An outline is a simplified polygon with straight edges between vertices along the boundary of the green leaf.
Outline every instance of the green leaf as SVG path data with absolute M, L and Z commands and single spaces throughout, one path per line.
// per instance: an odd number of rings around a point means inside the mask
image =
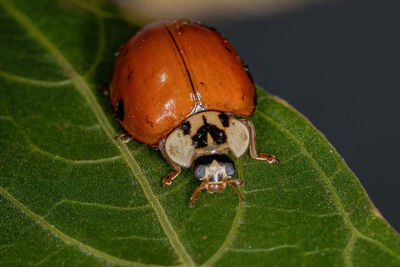
M 327 140 L 302 116 L 282 100 L 258 90 L 258 108 L 251 118 L 257 129 L 258 151 L 276 154 L 282 163 L 275 165 L 253 160 L 247 155 L 237 160 L 238 176 L 247 183 L 241 188 L 248 202 L 243 206 L 233 190 L 211 195 L 203 192 L 193 209 L 188 208 L 189 197 L 198 184 L 189 170 L 185 170 L 171 186 L 162 189 L 160 182 L 171 170 L 159 152 L 133 141 L 128 146 L 113 138 L 122 131 L 113 118 L 108 99 L 99 89 L 108 83 L 116 49 L 139 28 L 127 25 L 119 16 L 112 5 L 90 1 L 78 6 L 49 0 L 34 1 L 0 0 L 0 266 L 39 265 L 167 265 L 212 265 L 333 266 L 400 266 L 400 240 L 398 235 L 385 221 L 370 201 L 357 179 Z

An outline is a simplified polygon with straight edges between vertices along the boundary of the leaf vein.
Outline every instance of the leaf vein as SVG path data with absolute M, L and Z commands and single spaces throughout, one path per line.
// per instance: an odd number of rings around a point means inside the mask
M 336 213 L 318 214 L 314 214 L 305 212 L 298 209 L 286 209 L 271 207 L 264 206 L 258 205 L 246 205 L 245 208 L 254 208 L 267 209 L 273 211 L 275 211 L 285 213 L 295 213 L 302 214 L 306 216 L 320 218 L 336 216 L 341 215 L 340 213 Z
M 89 68 L 84 75 L 85 78 L 88 78 L 97 68 L 102 59 L 103 53 L 104 55 L 105 45 L 105 30 L 104 19 L 96 13 L 97 18 L 98 22 L 98 36 L 99 34 L 98 48 L 93 62 Z
M 32 152 L 36 152 L 51 158 L 55 160 L 57 160 L 73 164 L 81 165 L 90 164 L 95 164 L 108 162 L 113 161 L 120 159 L 121 159 L 121 155 L 118 155 L 110 157 L 105 158 L 93 159 L 89 159 L 77 160 L 68 158 L 61 156 L 40 148 L 31 140 L 29 136 L 18 124 L 12 117 L 8 116 L 0 116 L 0 120 L 5 120 L 9 121 L 14 125 L 18 132 L 20 132 L 23 136 L 26 141 L 29 145 L 29 147 Z M 4 140 L 5 143 L 9 140 Z
M 75 205 L 86 206 L 92 206 L 97 208 L 110 209 L 125 211 L 137 210 L 142 209 L 150 208 L 150 205 L 139 206 L 133 207 L 126 207 L 114 206 L 106 204 L 95 203 L 78 201 L 75 200 L 63 199 L 53 204 L 45 214 L 43 217 L 44 218 L 48 217 L 57 207 L 66 203 Z
M 148 237 L 133 235 L 129 235 L 131 236 L 123 236 L 115 237 L 116 240 L 125 240 L 136 239 L 144 241 L 148 241 L 167 242 L 169 241 L 167 239 L 162 237 L 158 238 L 154 237 Z
M 51 81 L 41 80 L 24 77 L 7 72 L 0 70 L 0 77 L 4 77 L 3 78 L 8 80 L 27 84 L 36 86 L 49 87 L 55 87 L 64 86 L 69 84 L 72 82 L 68 79 L 69 80 Z
M 269 248 L 254 248 L 256 249 L 250 248 L 247 249 L 243 248 L 230 248 L 228 249 L 235 252 L 250 253 L 261 253 L 270 252 L 281 249 L 292 248 L 298 249 L 298 246 L 296 245 L 284 244 L 282 245 L 281 245 Z
M 181 242 L 177 233 L 168 218 L 164 209 L 155 195 L 151 188 L 135 158 L 130 152 L 127 145 L 115 139 L 116 133 L 107 118 L 102 108 L 88 84 L 81 75 L 78 74 L 70 63 L 50 40 L 35 26 L 28 16 L 13 6 L 9 1 L 4 0 L 0 2 L 6 12 L 10 14 L 26 31 L 54 57 L 60 66 L 70 78 L 75 87 L 83 96 L 94 113 L 101 126 L 109 138 L 120 151 L 128 166 L 132 171 L 141 186 L 146 197 L 153 208 L 162 228 L 168 237 L 171 245 L 183 263 L 190 266 L 195 266 L 195 264 L 191 256 L 190 256 Z
M 322 169 L 318 163 L 313 157 L 311 153 L 306 149 L 304 145 L 293 133 L 280 123 L 274 120 L 266 114 L 258 110 L 255 111 L 263 118 L 269 122 L 289 137 L 298 145 L 301 150 L 309 159 L 314 166 L 317 171 L 321 174 L 321 177 L 326 187 L 332 194 L 332 199 L 339 212 L 342 216 L 345 224 L 350 231 L 351 231 L 351 235 L 343 253 L 343 258 L 346 266 L 352 266 L 351 257 L 351 252 L 356 239 L 359 237 L 363 237 L 368 238 L 363 235 L 354 225 L 351 220 L 350 215 L 346 212 L 336 189 L 327 175 Z M 376 243 L 389 252 L 389 250 L 391 255 L 395 256 L 395 255 L 396 254 L 379 241 L 375 240 Z M 399 260 L 400 260 L 399 256 L 394 257 Z
M 318 249 L 310 251 L 307 251 L 303 254 L 306 256 L 317 254 L 319 254 L 325 252 L 343 252 L 343 249 L 337 248 L 327 248 L 323 249 Z
M 0 194 L 5 198 L 12 203 L 17 207 L 25 214 L 44 228 L 56 236 L 62 241 L 66 244 L 76 248 L 86 255 L 92 255 L 99 259 L 100 259 L 111 264 L 127 266 L 149 266 L 146 264 L 140 263 L 118 258 L 101 251 L 94 248 L 71 237 L 52 225 L 43 218 L 29 209 L 23 204 L 15 198 L 2 187 L 0 185 Z
M 391 250 L 389 249 L 380 242 L 367 236 L 360 234 L 359 237 L 361 239 L 363 239 L 370 242 L 379 247 L 380 247 L 389 254 L 395 258 L 400 262 L 400 256 L 396 254 Z
M 46 262 L 52 257 L 57 254 L 65 248 L 63 247 L 57 249 L 51 253 L 50 253 L 37 262 L 36 261 L 35 266 L 39 266 Z
M 274 190 L 278 189 L 275 187 L 271 187 L 269 188 L 255 189 L 253 190 L 243 191 L 244 194 L 250 194 L 260 192 L 265 192 Z

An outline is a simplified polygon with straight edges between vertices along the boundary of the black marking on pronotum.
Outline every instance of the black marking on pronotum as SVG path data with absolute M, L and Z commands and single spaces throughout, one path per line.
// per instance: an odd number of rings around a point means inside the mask
M 181 123 L 179 127 L 183 132 L 185 136 L 186 135 L 190 134 L 191 125 L 189 121 L 185 121 Z
M 228 116 L 224 113 L 222 113 L 218 115 L 219 118 L 221 122 L 224 127 L 228 127 L 229 125 L 229 116 Z
M 117 104 L 115 113 L 117 117 L 119 120 L 123 121 L 124 117 L 124 106 L 123 101 L 124 100 L 120 99 Z
M 207 123 L 205 116 L 203 116 L 203 120 L 204 122 L 203 126 L 200 127 L 196 133 L 192 138 L 193 143 L 191 144 L 197 148 L 202 148 L 207 146 L 208 145 L 207 140 L 207 134 L 209 133 L 214 141 L 217 145 L 225 143 L 227 138 L 226 137 L 225 132 L 217 127 L 217 126 Z
M 202 116 L 203 122 L 204 124 L 208 124 L 206 117 L 203 115 Z

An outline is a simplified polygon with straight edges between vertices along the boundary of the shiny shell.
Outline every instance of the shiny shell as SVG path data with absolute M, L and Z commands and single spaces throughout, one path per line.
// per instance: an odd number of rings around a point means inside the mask
M 204 110 L 214 110 L 246 116 L 250 116 L 255 108 L 255 88 L 246 68 L 236 52 L 226 39 L 214 30 L 198 23 L 185 20 L 181 20 L 174 22 L 155 22 L 143 28 L 120 48 L 114 67 L 113 77 L 110 86 L 110 96 L 115 115 L 118 121 L 129 134 L 136 140 L 149 145 L 156 145 L 184 120 L 191 115 Z

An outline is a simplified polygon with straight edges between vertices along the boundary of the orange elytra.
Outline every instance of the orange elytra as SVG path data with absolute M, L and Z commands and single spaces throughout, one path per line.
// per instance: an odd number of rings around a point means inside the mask
M 180 173 L 181 167 L 188 168 L 193 165 L 196 178 L 203 182 L 192 195 L 191 206 L 202 189 L 206 189 L 210 193 L 223 191 L 227 184 L 235 188 L 244 182 L 233 178 L 234 164 L 227 154 L 231 152 L 238 158 L 250 147 L 250 153 L 253 158 L 265 160 L 271 163 L 279 161 L 272 155 L 257 154 L 255 148 L 255 128 L 249 121 L 236 119 L 231 115 L 249 116 L 254 112 L 256 102 L 255 85 L 246 67 L 230 43 L 216 31 L 199 23 L 187 20 L 178 20 L 173 22 L 154 22 L 144 27 L 120 47 L 115 63 L 112 80 L 109 87 L 111 103 L 117 120 L 125 130 L 124 136 L 126 141 L 130 138 L 151 146 L 157 146 L 174 170 L 163 182 L 163 186 L 169 184 Z

